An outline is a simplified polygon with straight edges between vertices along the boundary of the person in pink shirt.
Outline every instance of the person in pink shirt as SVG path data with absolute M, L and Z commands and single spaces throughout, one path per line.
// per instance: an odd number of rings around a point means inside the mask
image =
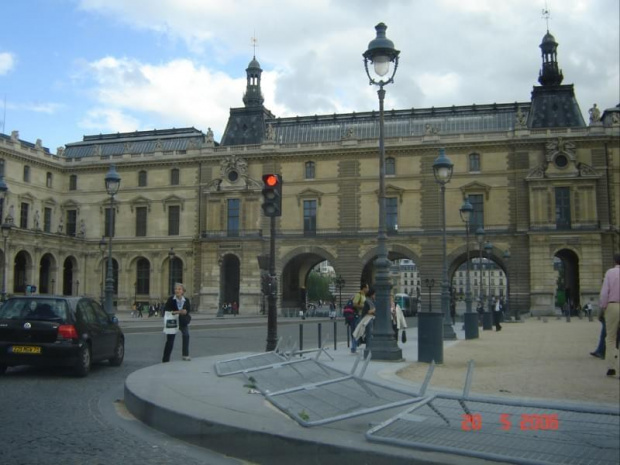
M 614 376 L 618 373 L 619 367 L 618 351 L 616 342 L 620 320 L 620 253 L 614 255 L 615 266 L 606 272 L 601 290 L 599 302 L 599 306 L 605 319 L 607 333 L 606 340 L 606 348 L 607 376 Z

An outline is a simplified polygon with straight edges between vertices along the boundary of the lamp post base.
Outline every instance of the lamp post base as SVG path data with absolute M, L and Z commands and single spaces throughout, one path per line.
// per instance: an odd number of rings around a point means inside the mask
M 464 313 L 465 340 L 467 340 L 479 338 L 479 330 L 478 325 L 479 317 L 477 313 L 472 312 Z
M 487 311 L 483 313 L 483 330 L 492 330 L 493 328 L 493 318 L 492 313 Z
M 369 348 L 372 354 L 372 361 L 403 361 L 402 351 L 394 339 L 392 335 L 381 335 L 375 334 L 372 339 Z

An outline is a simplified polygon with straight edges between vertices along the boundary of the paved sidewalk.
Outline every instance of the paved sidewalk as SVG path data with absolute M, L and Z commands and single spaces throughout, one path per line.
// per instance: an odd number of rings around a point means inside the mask
M 304 428 L 249 388 L 247 379 L 241 375 L 217 377 L 214 366 L 217 361 L 234 358 L 235 354 L 225 356 L 197 358 L 190 362 L 160 364 L 134 372 L 128 377 L 125 387 L 125 401 L 129 410 L 142 421 L 168 434 L 255 463 L 302 464 L 458 464 L 505 463 L 441 452 L 434 452 L 366 441 L 364 434 L 371 428 L 402 412 L 403 408 L 394 408 L 311 428 Z M 541 400 L 550 406 L 557 404 L 618 410 L 620 391 L 618 379 L 605 377 L 605 363 L 588 355 L 597 345 L 600 323 L 573 318 L 571 322 L 553 319 L 547 320 L 527 319 L 522 323 L 505 323 L 501 332 L 482 331 L 480 340 L 465 341 L 459 323 L 455 328 L 459 340 L 444 343 L 444 364 L 436 368 L 430 384 L 430 393 L 460 393 L 464 386 L 467 360 L 475 359 L 471 394 L 483 393 L 511 401 Z M 408 342 L 402 346 L 404 362 L 371 362 L 363 378 L 415 394 L 419 391 L 428 365 L 417 362 L 417 328 L 408 330 Z M 328 350 L 335 360 L 330 362 L 323 354 L 320 359 L 329 366 L 348 372 L 356 359 L 341 343 L 336 350 Z M 477 437 L 483 441 L 486 433 L 482 432 Z M 549 446 L 554 445 L 552 432 Z M 489 442 L 496 440 L 489 434 Z

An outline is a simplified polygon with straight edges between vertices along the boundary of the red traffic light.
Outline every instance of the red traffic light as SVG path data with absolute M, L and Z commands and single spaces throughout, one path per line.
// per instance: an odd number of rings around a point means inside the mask
M 279 180 L 277 175 L 269 174 L 271 175 L 265 175 L 264 178 L 264 183 L 266 186 L 273 187 L 277 186 Z

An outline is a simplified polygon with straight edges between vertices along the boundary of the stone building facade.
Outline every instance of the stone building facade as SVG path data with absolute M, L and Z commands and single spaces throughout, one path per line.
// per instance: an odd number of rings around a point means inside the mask
M 113 254 L 116 303 L 119 309 L 128 309 L 133 301 L 158 302 L 168 294 L 171 281 L 183 280 L 198 310 L 214 313 L 222 302 L 239 302 L 240 313 L 257 313 L 263 304 L 257 255 L 269 251 L 269 223 L 261 211 L 262 174 L 279 172 L 283 179 L 283 216 L 277 219 L 276 252 L 279 309 L 298 308 L 309 271 L 326 259 L 345 280 L 344 296 L 354 293 L 362 281 L 373 282 L 378 219 L 378 112 L 276 118 L 263 104 L 260 63 L 254 58 L 246 70 L 248 79 L 243 108 L 233 108 L 220 143 L 213 140 L 213 133 L 190 128 L 88 136 L 53 153 L 40 144 L 22 141 L 17 133 L 0 136 L 0 164 L 8 190 L 2 205 L 3 230 L 9 234 L 1 248 L 7 261 L 6 292 L 21 294 L 30 283 L 42 293 L 101 295 L 107 252 L 99 245 L 107 239 L 112 209 L 103 181 L 110 164 L 114 164 L 122 179 L 114 207 Z M 553 312 L 558 276 L 554 263 L 561 259 L 565 291 L 576 305 L 596 296 L 614 251 L 619 251 L 620 185 L 620 107 L 593 111 L 590 123 L 583 120 L 572 85 L 562 85 L 554 38 L 547 32 L 541 45 L 543 65 L 529 102 L 386 111 L 385 117 L 388 248 L 390 259 L 413 259 L 420 280 L 429 277 L 441 282 L 442 258 L 440 190 L 433 177 L 432 164 L 442 147 L 454 164 L 454 175 L 446 187 L 447 249 L 450 281 L 466 260 L 466 233 L 458 211 L 466 196 L 476 209 L 471 232 L 482 226 L 492 247 L 485 257 L 494 262 L 506 278 L 511 311 Z M 477 257 L 480 249 L 470 233 L 470 257 Z M 433 298 L 438 309 L 440 286 L 435 286 Z

